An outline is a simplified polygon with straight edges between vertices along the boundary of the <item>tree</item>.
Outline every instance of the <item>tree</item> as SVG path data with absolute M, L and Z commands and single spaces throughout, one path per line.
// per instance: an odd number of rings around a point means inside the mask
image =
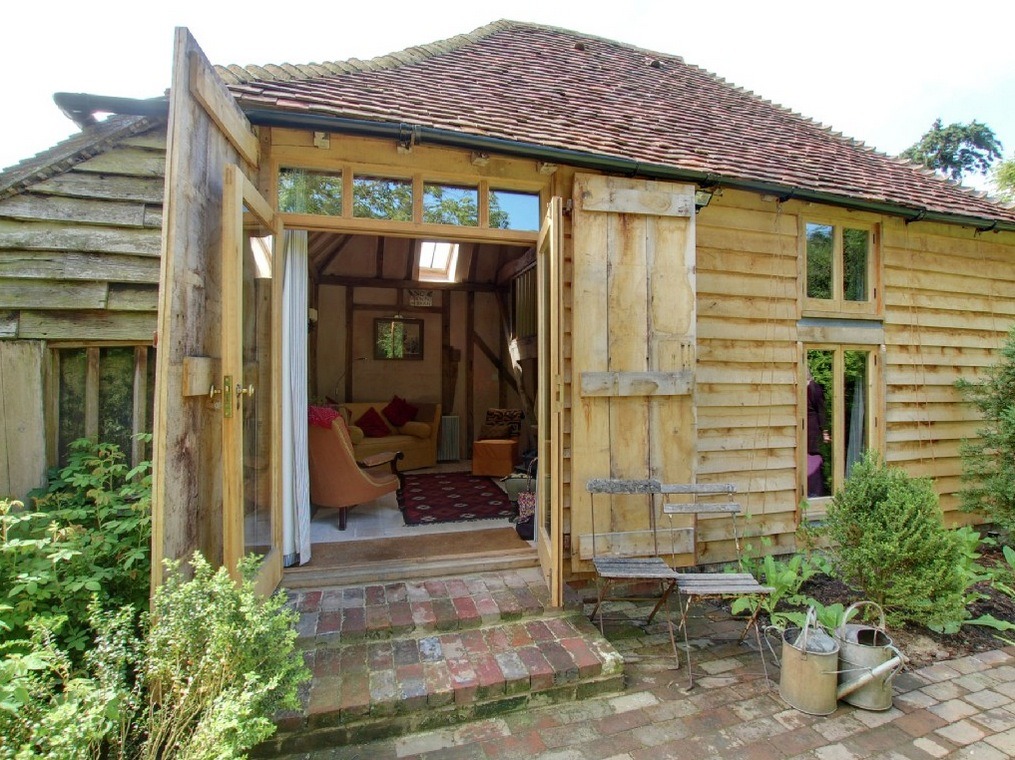
M 995 161 L 1001 157 L 1002 145 L 988 126 L 974 120 L 967 124 L 953 123 L 944 128 L 940 117 L 917 143 L 904 151 L 901 156 L 939 172 L 959 183 L 966 173 L 987 174 Z
M 994 167 L 992 177 L 997 197 L 1004 202 L 1009 203 L 1015 203 L 1015 154 L 1012 158 L 1001 162 Z

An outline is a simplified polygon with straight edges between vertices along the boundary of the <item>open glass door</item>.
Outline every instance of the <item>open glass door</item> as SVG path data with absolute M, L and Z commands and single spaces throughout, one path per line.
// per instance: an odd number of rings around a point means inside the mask
M 176 29 L 168 130 L 156 366 L 153 472 L 152 586 L 162 583 L 165 559 L 187 561 L 198 550 L 211 562 L 237 572 L 237 560 L 252 551 L 261 557 L 258 590 L 273 591 L 281 576 L 281 519 L 279 472 L 280 406 L 274 392 L 279 388 L 280 272 L 271 244 L 259 239 L 268 234 L 278 241 L 277 214 L 251 184 L 261 162 L 259 138 L 188 30 Z
M 537 493 L 536 537 L 539 560 L 551 594 L 551 605 L 561 606 L 563 602 L 562 491 L 562 395 L 563 391 L 561 362 L 562 320 L 560 275 L 562 253 L 561 198 L 555 196 L 550 200 L 537 245 L 538 364 Z
M 235 165 L 227 165 L 224 183 L 222 266 L 222 300 L 223 508 L 224 564 L 236 575 L 240 558 L 252 554 L 260 558 L 257 588 L 266 593 L 276 588 L 281 576 L 281 513 L 280 398 L 279 309 L 281 298 L 281 275 L 274 249 L 271 208 Z M 246 208 L 248 223 L 243 223 Z

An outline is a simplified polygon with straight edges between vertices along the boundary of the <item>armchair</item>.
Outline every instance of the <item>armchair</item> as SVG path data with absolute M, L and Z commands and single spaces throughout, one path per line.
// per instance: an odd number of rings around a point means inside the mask
M 345 422 L 339 415 L 332 422 L 329 428 L 310 423 L 308 431 L 309 451 L 310 500 L 313 505 L 339 509 L 339 530 L 346 530 L 348 510 L 354 506 L 376 499 L 394 491 L 399 509 L 404 509 L 404 477 L 398 470 L 398 463 L 403 457 L 402 452 L 388 452 L 376 454 L 357 461 Z M 378 474 L 369 470 L 388 464 L 391 472 Z

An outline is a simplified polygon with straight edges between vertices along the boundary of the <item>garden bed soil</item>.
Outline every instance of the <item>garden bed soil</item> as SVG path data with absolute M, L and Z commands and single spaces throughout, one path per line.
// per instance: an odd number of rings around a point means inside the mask
M 920 625 L 908 624 L 901 627 L 890 627 L 887 632 L 895 644 L 910 660 L 910 667 L 916 668 L 936 662 L 1000 648 L 1008 645 L 1015 640 L 1015 632 L 1004 633 L 985 626 L 964 624 L 956 634 L 942 634 Z M 800 589 L 801 593 L 825 605 L 839 602 L 847 606 L 863 597 L 840 581 L 825 575 L 817 575 L 806 581 Z M 992 615 L 998 619 L 1015 623 L 1015 600 L 992 588 L 986 583 L 979 583 L 974 588 L 983 598 L 969 606 L 970 618 L 977 618 L 983 615 Z

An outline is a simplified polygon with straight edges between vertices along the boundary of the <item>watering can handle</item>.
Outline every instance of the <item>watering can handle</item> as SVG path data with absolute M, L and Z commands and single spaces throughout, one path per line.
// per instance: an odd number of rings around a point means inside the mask
M 884 633 L 885 629 L 885 618 L 883 610 L 880 605 L 872 601 L 865 600 L 852 603 L 845 611 L 840 626 L 837 628 L 835 633 L 837 637 L 844 640 L 846 637 L 846 626 L 852 614 L 860 608 L 864 606 L 871 606 L 877 609 L 879 616 L 879 622 L 876 628 Z
M 817 614 L 814 606 L 812 604 L 808 609 L 800 636 L 797 641 L 800 650 L 805 653 L 808 651 L 807 646 L 807 641 L 811 627 L 817 627 Z

